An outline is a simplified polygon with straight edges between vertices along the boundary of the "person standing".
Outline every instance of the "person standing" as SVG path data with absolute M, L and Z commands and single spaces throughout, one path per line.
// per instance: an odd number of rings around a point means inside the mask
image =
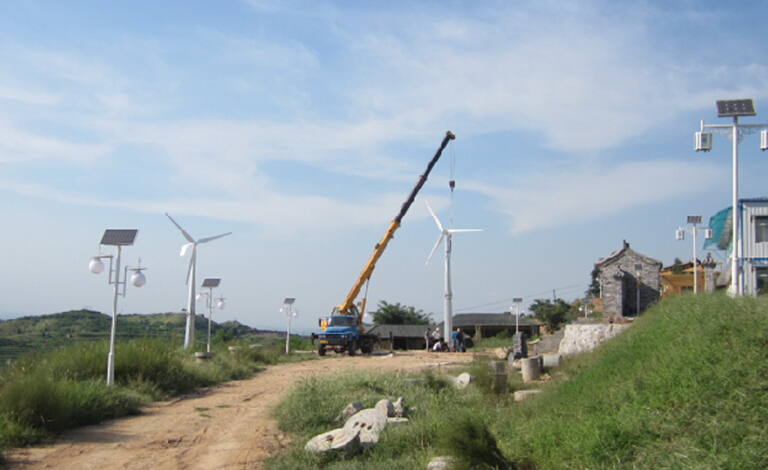
M 451 342 L 451 352 L 458 352 L 457 331 L 452 331 L 450 336 Z
M 431 328 L 428 327 L 424 335 L 425 341 L 425 346 L 426 352 L 429 352 L 430 348 L 431 332 Z
M 463 331 L 459 328 L 457 331 L 457 335 L 458 349 L 459 352 L 466 352 L 465 343 L 465 335 Z

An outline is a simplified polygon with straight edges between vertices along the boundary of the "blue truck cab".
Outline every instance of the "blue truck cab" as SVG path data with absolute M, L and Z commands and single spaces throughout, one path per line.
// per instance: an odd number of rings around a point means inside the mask
M 359 348 L 363 354 L 370 354 L 373 349 L 373 336 L 363 334 L 358 323 L 358 317 L 353 315 L 333 315 L 319 320 L 322 330 L 318 335 L 319 341 L 318 354 L 323 357 L 329 349 L 337 353 L 343 353 L 347 352 L 350 356 L 354 356 Z

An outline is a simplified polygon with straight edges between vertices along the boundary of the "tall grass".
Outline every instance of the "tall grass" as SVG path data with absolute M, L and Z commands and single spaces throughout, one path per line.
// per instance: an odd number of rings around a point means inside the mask
M 666 300 L 644 314 L 624 333 L 590 353 L 568 358 L 561 370 L 552 373 L 553 381 L 536 384 L 546 392 L 519 404 L 504 395 L 493 395 L 482 377 L 487 365 L 479 357 L 469 369 L 481 377 L 476 386 L 460 391 L 451 386 L 441 386 L 441 375 L 426 373 L 417 385 L 408 385 L 405 375 L 360 373 L 302 380 L 275 412 L 283 430 L 295 438 L 289 452 L 268 462 L 269 469 L 425 468 L 432 456 L 457 454 L 456 468 L 621 469 L 727 469 L 768 468 L 768 298 L 733 298 L 717 295 L 698 295 Z M 314 435 L 340 426 L 334 419 L 347 403 L 360 400 L 368 407 L 381 398 L 402 396 L 415 408 L 409 425 L 387 428 L 378 447 L 346 460 L 304 453 L 303 444 Z M 519 385 L 517 378 L 509 380 L 513 389 Z
M 514 408 L 497 423 L 501 442 L 510 454 L 534 458 L 544 468 L 710 468 L 739 469 L 768 467 L 768 361 L 768 300 L 751 298 L 733 299 L 718 295 L 682 297 L 665 301 L 638 319 L 632 328 L 589 355 L 592 365 L 578 364 L 581 372 L 529 405 Z
M 349 372 L 329 377 L 309 377 L 301 379 L 274 412 L 281 430 L 293 436 L 293 443 L 288 453 L 267 461 L 267 469 L 291 469 L 295 468 L 336 470 L 366 468 L 409 469 L 426 467 L 431 458 L 445 452 L 440 443 L 445 433 L 458 427 L 466 409 L 478 410 L 477 419 L 490 420 L 499 399 L 480 388 L 471 388 L 460 391 L 442 375 L 428 370 L 417 375 L 401 373 L 373 372 Z M 359 455 L 339 461 L 336 456 L 307 454 L 303 449 L 304 444 L 315 435 L 343 426 L 343 422 L 337 420 L 339 413 L 350 403 L 360 400 L 365 408 L 372 408 L 380 399 L 387 398 L 393 401 L 399 397 L 405 397 L 410 424 L 387 427 L 378 446 Z M 461 371 L 452 371 L 453 376 Z
M 115 386 L 107 388 L 105 382 L 108 346 L 107 342 L 85 342 L 54 350 L 26 356 L 0 371 L 0 448 L 38 444 L 48 437 L 78 426 L 100 423 L 104 420 L 138 413 L 141 406 L 151 401 L 190 392 L 199 387 L 209 386 L 228 380 L 245 379 L 265 365 L 277 362 L 280 354 L 273 348 L 241 348 L 230 354 L 224 344 L 218 346 L 216 358 L 204 363 L 197 363 L 190 351 L 173 346 L 166 341 L 154 339 L 143 339 L 117 343 L 115 350 Z

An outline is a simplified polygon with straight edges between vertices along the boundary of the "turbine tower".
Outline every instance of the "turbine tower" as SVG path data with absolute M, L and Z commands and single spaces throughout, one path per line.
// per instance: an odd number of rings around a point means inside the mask
M 191 257 L 186 279 L 186 283 L 189 287 L 189 292 L 184 347 L 186 348 L 191 346 L 194 340 L 195 310 L 195 304 L 196 250 L 198 244 L 205 243 L 231 234 L 233 232 L 228 232 L 220 235 L 194 240 L 168 213 L 164 213 L 171 221 L 182 233 L 188 243 L 182 246 L 180 254 L 181 257 L 185 256 L 188 249 L 192 247 Z
M 462 232 L 474 232 L 483 231 L 480 229 L 444 229 L 440 221 L 427 202 L 427 208 L 434 219 L 441 233 L 427 260 L 427 264 L 436 251 L 440 244 L 445 238 L 445 276 L 444 287 L 445 291 L 444 296 L 444 337 L 449 338 L 452 331 L 452 295 L 450 265 L 450 260 L 452 245 L 452 234 Z

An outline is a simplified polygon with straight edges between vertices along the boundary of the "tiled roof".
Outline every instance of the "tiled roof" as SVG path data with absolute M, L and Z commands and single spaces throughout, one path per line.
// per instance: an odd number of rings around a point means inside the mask
M 402 338 L 406 337 L 415 338 L 422 338 L 427 328 L 431 328 L 434 332 L 434 326 L 428 325 L 375 325 L 367 330 L 365 334 L 371 334 L 376 335 L 380 334 L 382 338 L 388 338 L 391 331 L 392 332 L 392 336 Z
M 474 313 L 470 314 L 458 314 L 453 316 L 453 327 L 500 326 L 505 326 L 514 327 L 516 324 L 516 316 L 509 313 Z M 391 330 L 393 337 L 400 337 L 419 338 L 423 337 L 428 327 L 433 332 L 437 326 L 443 331 L 443 321 L 436 325 L 376 325 L 371 327 L 366 330 L 366 334 L 372 334 L 376 335 L 380 334 L 382 338 L 388 338 Z M 519 326 L 542 326 L 545 324 L 522 316 L 519 319 Z
M 516 326 L 516 316 L 509 313 L 472 313 L 470 314 L 458 314 L 453 316 L 453 324 L 454 328 L 458 327 L 491 326 Z M 542 326 L 544 324 L 526 317 L 521 316 L 519 319 L 519 325 L 524 326 Z

